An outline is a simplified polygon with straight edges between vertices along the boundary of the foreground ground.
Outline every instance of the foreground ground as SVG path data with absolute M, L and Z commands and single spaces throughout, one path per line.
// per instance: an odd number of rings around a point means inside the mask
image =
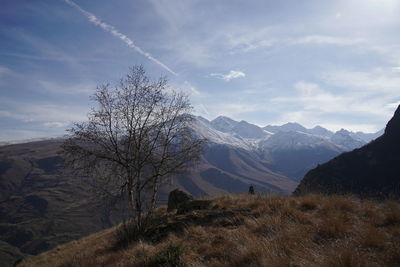
M 34 257 L 27 259 L 18 266 L 400 266 L 400 204 L 395 201 L 379 201 L 363 200 L 349 196 L 330 196 L 312 195 L 300 197 L 243 195 L 225 195 L 211 198 L 215 203 L 209 210 L 194 211 L 184 214 L 167 213 L 163 207 L 158 210 L 158 217 L 146 240 L 134 242 L 126 246 L 117 246 L 118 228 L 112 228 L 66 244 Z

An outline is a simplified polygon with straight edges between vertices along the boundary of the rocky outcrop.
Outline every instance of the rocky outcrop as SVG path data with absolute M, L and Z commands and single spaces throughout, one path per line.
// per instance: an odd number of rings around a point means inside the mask
M 174 189 L 176 190 L 171 191 L 168 198 L 168 205 L 167 210 L 168 212 L 179 208 L 179 206 L 193 199 L 194 198 L 190 195 L 179 189 Z
M 200 210 L 209 209 L 212 205 L 214 202 L 210 200 L 194 200 L 192 196 L 179 189 L 174 189 L 176 190 L 171 191 L 168 198 L 168 204 L 167 211 L 169 212 L 175 210 L 177 210 L 177 214 L 183 214 L 188 213 L 195 210 Z

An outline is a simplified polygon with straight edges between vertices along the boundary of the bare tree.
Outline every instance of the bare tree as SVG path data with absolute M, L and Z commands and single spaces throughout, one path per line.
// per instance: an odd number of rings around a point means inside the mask
M 85 174 L 102 193 L 113 197 L 117 196 L 121 197 L 126 196 L 131 216 L 137 231 L 142 231 L 146 229 L 156 204 L 157 196 L 160 186 L 166 179 L 186 170 L 189 163 L 199 158 L 204 140 L 195 137 L 188 126 L 193 117 L 189 114 L 192 108 L 186 95 L 168 89 L 166 80 L 163 76 L 156 81 L 150 81 L 142 66 L 134 66 L 128 75 L 122 79 L 117 86 L 113 87 L 107 84 L 98 87 L 92 98 L 98 104 L 91 111 L 86 122 L 76 123 L 68 130 L 70 134 L 68 139 L 63 143 L 63 150 L 68 162 L 79 172 Z

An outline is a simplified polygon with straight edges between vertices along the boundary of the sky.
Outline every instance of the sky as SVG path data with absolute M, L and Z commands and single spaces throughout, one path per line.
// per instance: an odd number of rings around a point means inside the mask
M 72 122 L 83 121 L 94 103 L 89 100 L 97 86 L 105 83 L 114 84 L 128 72 L 131 66 L 142 64 L 150 77 L 156 79 L 162 75 L 167 76 L 171 87 L 188 93 L 196 114 L 211 120 L 221 115 L 263 126 L 270 124 L 278 125 L 288 122 L 297 122 L 309 128 L 320 125 L 334 131 L 344 128 L 354 131 L 374 132 L 383 129 L 400 102 L 400 0 L 338 0 L 332 1 L 310 0 L 241 0 L 72 0 L 1 0 L 0 19 L 0 141 L 4 141 L 63 135 Z

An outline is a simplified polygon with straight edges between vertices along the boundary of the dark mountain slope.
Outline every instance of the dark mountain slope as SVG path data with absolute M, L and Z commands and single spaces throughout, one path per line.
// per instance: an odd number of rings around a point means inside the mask
M 331 194 L 339 194 L 352 193 L 364 196 L 381 197 L 392 196 L 400 196 L 400 105 L 396 111 L 392 119 L 388 122 L 384 135 L 361 148 L 355 150 L 351 152 L 344 153 L 328 162 L 308 172 L 295 191 L 295 194 L 302 194 L 312 192 L 317 192 Z

